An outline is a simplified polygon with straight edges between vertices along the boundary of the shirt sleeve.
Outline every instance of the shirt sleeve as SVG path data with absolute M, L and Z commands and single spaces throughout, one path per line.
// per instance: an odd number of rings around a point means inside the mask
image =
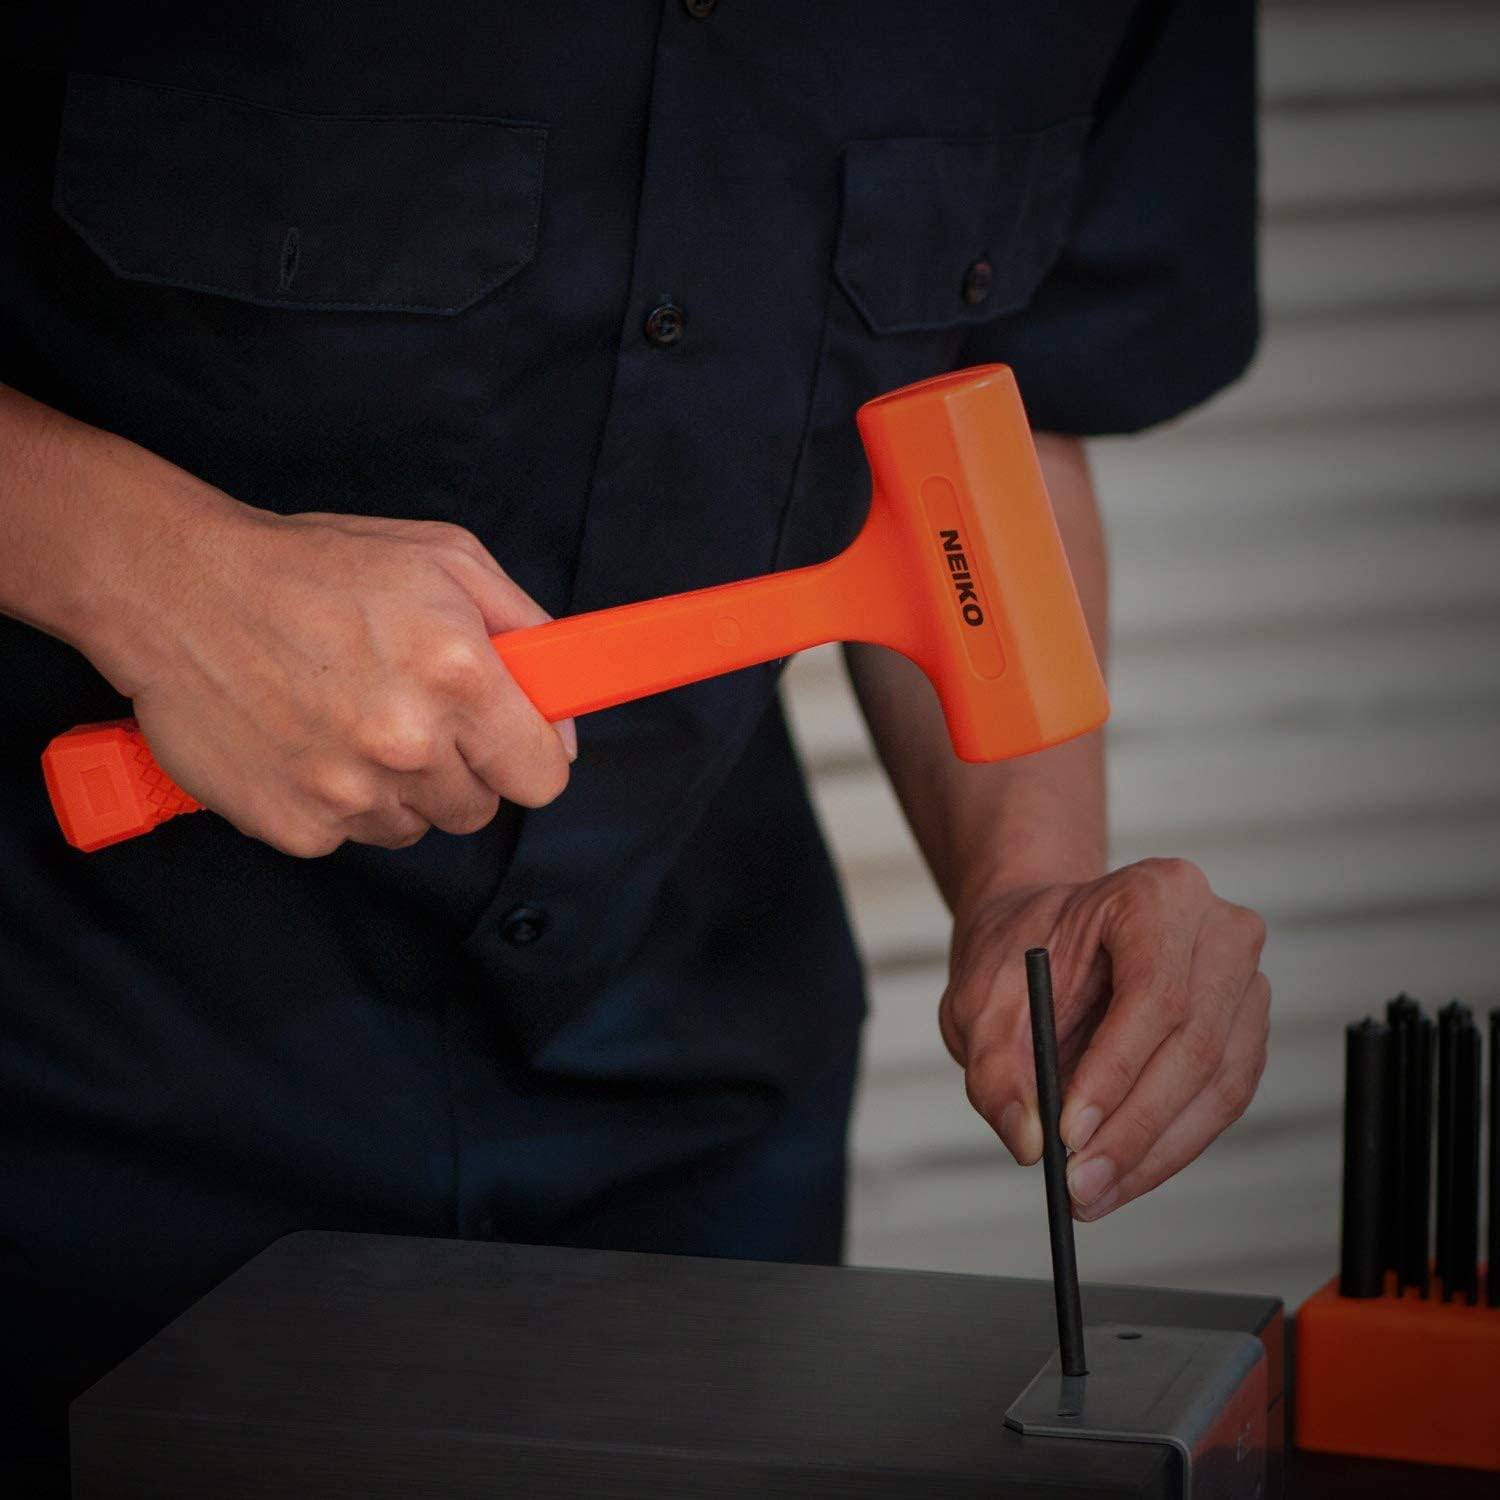
M 1173 417 L 1208 398 L 1243 372 L 1255 351 L 1260 324 L 1257 288 L 1254 0 L 1160 0 L 1142 7 L 1101 87 L 1079 174 L 1071 224 L 1060 254 L 1026 308 L 975 329 L 962 351 L 964 364 L 999 361 L 1012 365 L 1034 429 L 1081 435 L 1132 432 Z

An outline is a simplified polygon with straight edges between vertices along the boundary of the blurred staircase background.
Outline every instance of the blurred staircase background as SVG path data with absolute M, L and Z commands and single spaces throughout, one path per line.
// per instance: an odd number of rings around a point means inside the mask
M 1179 853 L 1201 862 L 1222 894 L 1260 908 L 1272 926 L 1264 964 L 1275 990 L 1271 1062 L 1253 1109 L 1200 1162 L 1147 1199 L 1079 1232 L 1084 1277 L 1303 1297 L 1336 1270 L 1343 1026 L 1404 987 L 1434 1005 L 1456 994 L 1478 1007 L 1500 1006 L 1500 7 L 1491 0 L 1288 0 L 1264 5 L 1262 47 L 1265 343 L 1249 378 L 1187 419 L 1138 438 L 1090 445 L 1116 563 L 1111 795 L 1115 862 Z M 786 677 L 790 709 L 854 910 L 871 976 L 873 1008 L 857 1122 L 850 1258 L 856 1263 L 1047 1275 L 1041 1177 L 1014 1167 L 968 1104 L 933 1020 L 945 975 L 947 919 L 871 750 L 832 648 L 799 658 Z

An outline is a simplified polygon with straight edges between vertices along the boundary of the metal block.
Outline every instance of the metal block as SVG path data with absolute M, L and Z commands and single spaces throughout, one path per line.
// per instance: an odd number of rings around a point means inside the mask
M 1028 1437 L 1058 1437 L 1167 1444 L 1179 1454 L 1182 1500 L 1262 1500 L 1267 1484 L 1267 1363 L 1262 1341 L 1247 1333 L 1111 1323 L 1087 1326 L 1085 1336 L 1089 1374 L 1065 1378 L 1055 1352 L 1006 1413 L 1006 1425 Z

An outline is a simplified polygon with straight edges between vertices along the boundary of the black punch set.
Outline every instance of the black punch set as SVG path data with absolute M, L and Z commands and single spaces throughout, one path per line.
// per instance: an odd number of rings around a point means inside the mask
M 1430 1266 L 1434 1267 L 1442 1301 L 1481 1302 L 1478 1261 L 1481 1160 L 1481 1035 L 1469 1008 L 1455 1000 L 1440 1010 L 1436 1027 L 1417 1002 L 1403 994 L 1388 1003 L 1384 1022 L 1368 1018 L 1347 1027 L 1340 1293 L 1353 1298 L 1381 1297 L 1391 1272 L 1398 1296 L 1413 1288 L 1423 1299 L 1430 1295 Z M 1499 1009 L 1490 1014 L 1489 1210 L 1487 1232 L 1488 1277 L 1483 1300 L 1500 1307 L 1500 1034 Z M 1433 1142 L 1436 1113 L 1436 1255 L 1430 1262 Z

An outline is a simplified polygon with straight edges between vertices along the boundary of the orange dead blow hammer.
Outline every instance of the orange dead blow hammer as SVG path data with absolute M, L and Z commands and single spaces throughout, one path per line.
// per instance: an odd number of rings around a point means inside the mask
M 1050 506 L 1014 377 L 1006 366 L 991 364 L 923 381 L 866 403 L 856 416 L 874 481 L 871 508 L 860 534 L 842 554 L 817 565 L 580 615 L 496 636 L 493 645 L 518 684 L 549 722 L 576 716 L 833 641 L 859 640 L 891 647 L 917 662 L 936 686 L 956 753 L 967 761 L 992 761 L 1030 753 L 1090 731 L 1107 718 L 1109 702 Z M 168 818 L 200 807 L 158 767 L 133 720 L 78 727 L 53 739 L 42 756 L 47 786 L 64 836 L 87 852 L 149 831 Z

